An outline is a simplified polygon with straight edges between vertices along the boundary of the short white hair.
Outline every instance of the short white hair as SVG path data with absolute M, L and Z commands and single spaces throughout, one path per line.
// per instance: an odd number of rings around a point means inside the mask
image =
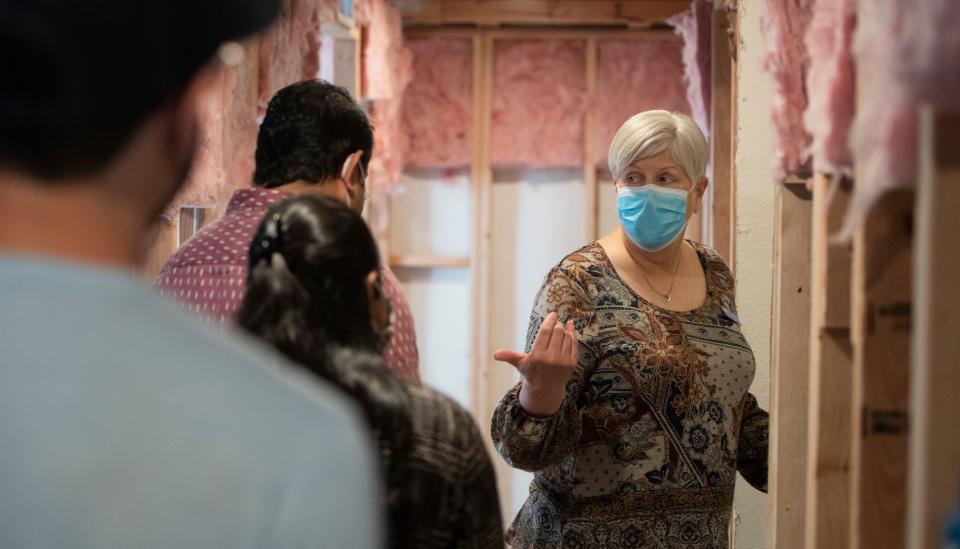
M 621 179 L 632 164 L 637 161 L 669 150 L 671 158 L 681 165 L 694 185 L 706 174 L 709 153 L 707 142 L 703 134 L 691 117 L 680 113 L 673 113 L 663 110 L 650 110 L 634 115 L 622 125 L 612 140 L 608 155 L 608 163 L 610 171 L 615 181 Z

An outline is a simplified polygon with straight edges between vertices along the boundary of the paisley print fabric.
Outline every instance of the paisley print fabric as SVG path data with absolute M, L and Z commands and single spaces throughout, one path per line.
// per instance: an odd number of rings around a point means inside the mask
M 728 529 L 737 471 L 755 487 L 766 492 L 768 417 L 748 391 L 755 374 L 754 356 L 740 329 L 734 301 L 734 283 L 730 271 L 716 252 L 692 241 L 707 278 L 707 298 L 697 310 L 679 313 L 662 309 L 637 296 L 618 275 L 602 247 L 597 242 L 569 255 L 548 273 L 532 312 L 528 333 L 528 351 L 542 320 L 552 311 L 562 320 L 573 319 L 580 337 L 580 366 L 568 385 L 562 408 L 546 418 L 528 416 L 518 402 L 519 385 L 507 393 L 493 414 L 492 435 L 499 453 L 514 467 L 535 472 L 528 499 L 506 535 L 513 548 L 728 548 Z

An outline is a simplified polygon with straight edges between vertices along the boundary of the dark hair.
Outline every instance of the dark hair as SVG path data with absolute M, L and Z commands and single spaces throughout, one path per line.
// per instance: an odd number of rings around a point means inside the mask
M 280 13 L 278 0 L 106 0 L 86 1 L 64 0 L 6 0 L 0 10 L 0 48 L 4 53 L 4 82 L 0 92 L 0 164 L 50 181 L 95 173 L 115 158 L 149 115 L 179 100 L 193 77 L 212 56 L 222 41 L 244 37 L 268 25 Z
M 366 281 L 369 273 L 380 268 L 377 246 L 363 219 L 338 200 L 322 196 L 303 195 L 282 201 L 269 209 L 250 245 L 247 287 L 236 321 L 243 329 L 269 343 L 293 361 L 342 390 L 358 402 L 378 440 L 384 459 L 391 511 L 406 482 L 405 465 L 412 438 L 409 398 L 404 382 L 387 370 L 379 353 L 378 340 L 370 321 Z
M 361 162 L 365 170 L 371 158 L 373 146 L 373 129 L 365 113 L 344 88 L 319 80 L 309 80 L 287 86 L 275 94 L 270 101 L 258 134 L 256 153 L 256 165 L 253 180 L 257 186 L 272 188 L 299 180 L 315 183 L 320 183 L 338 176 L 347 157 L 359 149 L 363 151 Z

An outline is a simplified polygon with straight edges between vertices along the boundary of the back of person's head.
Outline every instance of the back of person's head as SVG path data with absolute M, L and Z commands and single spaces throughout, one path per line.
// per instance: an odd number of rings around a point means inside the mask
M 325 196 L 303 195 L 279 202 L 269 209 L 250 244 L 248 284 L 240 318 L 246 322 L 256 321 L 275 334 L 269 335 L 272 341 L 298 346 L 311 337 L 322 337 L 321 344 L 331 344 L 377 351 L 380 337 L 374 330 L 370 310 L 368 286 L 368 275 L 379 271 L 380 261 L 376 244 L 364 220 L 340 201 Z
M 98 173 L 114 159 L 148 117 L 163 106 L 175 103 L 193 78 L 225 41 L 239 39 L 268 25 L 279 12 L 278 0 L 1 0 L 0 5 L 0 48 L 4 53 L 4 83 L 0 91 L 0 169 L 22 173 L 46 183 Z
M 373 129 L 364 111 L 345 89 L 320 80 L 310 80 L 293 84 L 282 89 L 271 98 L 258 134 L 254 178 L 255 185 L 268 188 L 274 188 L 294 182 L 323 183 L 339 177 L 349 156 L 357 151 L 363 151 L 360 162 L 365 172 L 371 158 L 373 146 Z
M 371 313 L 371 300 L 383 297 L 371 291 L 371 279 L 379 276 L 380 263 L 376 244 L 363 219 L 340 201 L 326 196 L 302 195 L 276 203 L 264 217 L 250 245 L 247 287 L 236 321 L 244 330 L 273 346 L 296 363 L 338 387 L 358 402 L 377 436 L 384 454 L 392 503 L 404 486 L 404 463 L 412 438 L 407 392 L 404 383 L 386 368 L 380 355 L 385 342 L 383 332 L 376 329 Z

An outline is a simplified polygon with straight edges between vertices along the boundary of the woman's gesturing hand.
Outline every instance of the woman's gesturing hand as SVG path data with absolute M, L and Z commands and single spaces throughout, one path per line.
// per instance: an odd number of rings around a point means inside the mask
M 562 404 L 567 383 L 577 368 L 579 353 L 577 334 L 572 321 L 568 321 L 565 325 L 557 321 L 557 313 L 550 313 L 542 323 L 529 354 L 523 354 L 508 350 L 499 350 L 493 355 L 496 360 L 512 364 L 521 374 L 523 378 L 520 394 L 520 404 L 530 415 L 549 416 L 556 412 Z

